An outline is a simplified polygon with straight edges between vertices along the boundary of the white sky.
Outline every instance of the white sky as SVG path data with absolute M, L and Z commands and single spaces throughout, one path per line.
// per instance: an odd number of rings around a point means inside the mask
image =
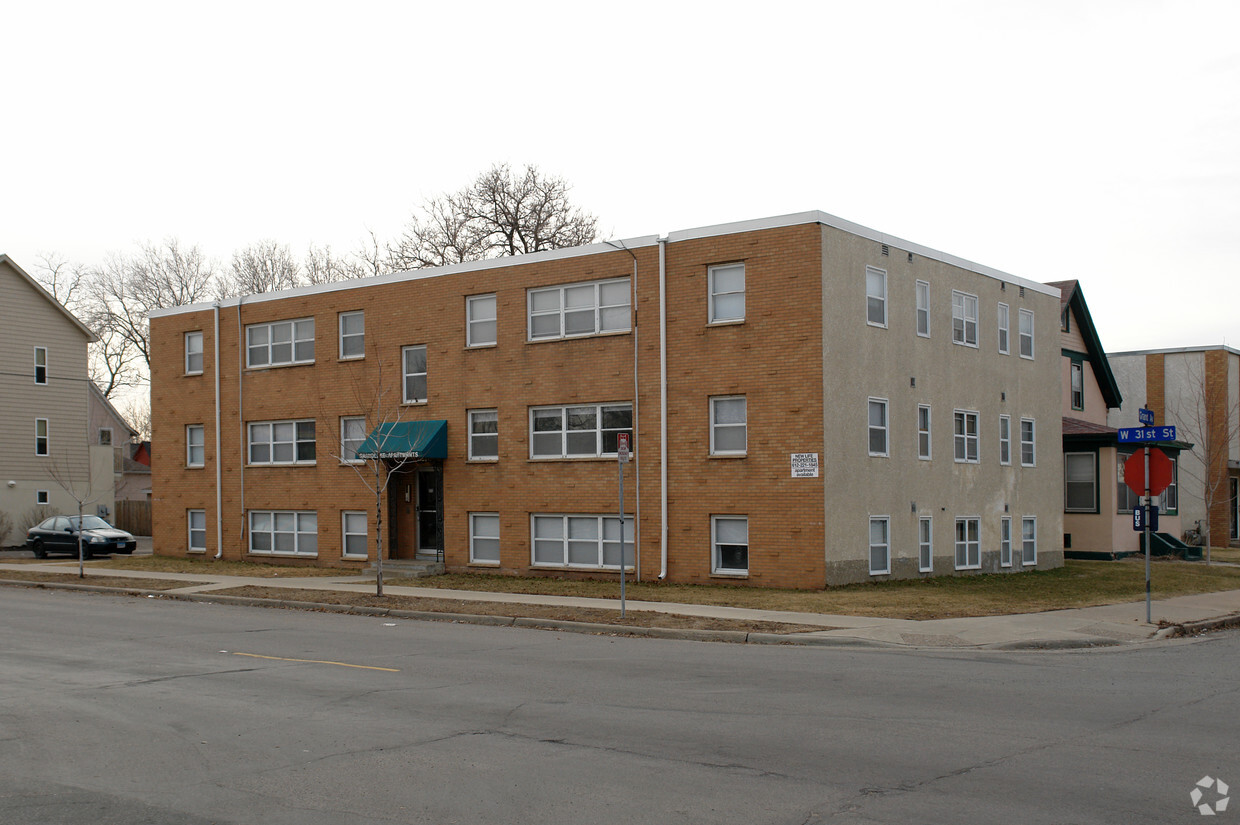
M 5 8 L 0 84 L 7 121 L 0 137 L 0 249 L 31 270 L 39 253 L 54 251 L 87 264 L 172 235 L 224 262 L 236 248 L 270 237 L 301 253 L 310 242 L 352 252 L 369 229 L 392 237 L 423 198 L 461 187 L 494 162 L 533 163 L 572 182 L 575 201 L 599 216 L 608 236 L 620 238 L 815 209 L 1036 281 L 1079 278 L 1108 351 L 1240 341 L 1240 3 L 1227 2 L 950 2 L 470 3 L 358 2 L 133 3 L 20 3 Z

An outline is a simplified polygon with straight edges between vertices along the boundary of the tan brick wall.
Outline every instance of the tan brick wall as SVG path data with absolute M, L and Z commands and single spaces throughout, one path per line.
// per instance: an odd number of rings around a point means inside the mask
M 1228 461 L 1232 425 L 1228 381 L 1229 353 L 1221 348 L 1204 352 L 1204 393 L 1206 426 L 1208 430 L 1207 475 L 1206 481 L 1207 495 L 1211 498 L 1208 516 L 1212 544 L 1225 546 L 1230 532 L 1230 502 Z
M 1160 425 L 1166 422 L 1165 371 L 1165 356 L 1161 353 L 1150 353 L 1145 356 L 1146 394 L 1145 404 L 1147 408 L 1154 413 L 1155 423 Z

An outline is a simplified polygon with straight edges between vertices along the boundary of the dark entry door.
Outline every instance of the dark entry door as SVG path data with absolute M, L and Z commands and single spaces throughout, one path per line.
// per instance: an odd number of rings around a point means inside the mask
M 417 543 L 419 556 L 437 554 L 441 546 L 440 539 L 440 531 L 441 517 L 440 474 L 437 468 L 424 468 L 417 472 Z

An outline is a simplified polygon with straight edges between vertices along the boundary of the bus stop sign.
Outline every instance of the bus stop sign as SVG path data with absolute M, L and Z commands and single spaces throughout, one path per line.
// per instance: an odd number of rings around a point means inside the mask
M 1159 495 L 1171 484 L 1173 473 L 1172 462 L 1161 449 L 1150 447 L 1149 452 L 1149 492 L 1150 496 Z M 1136 450 L 1124 463 L 1124 479 L 1127 486 L 1139 496 L 1145 495 L 1145 448 Z

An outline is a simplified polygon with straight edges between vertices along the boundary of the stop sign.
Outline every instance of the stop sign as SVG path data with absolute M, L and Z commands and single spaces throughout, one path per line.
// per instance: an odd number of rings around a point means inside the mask
M 1173 477 L 1173 466 L 1171 460 L 1159 448 L 1146 448 L 1149 452 L 1149 495 L 1160 495 L 1170 484 Z M 1138 450 L 1124 462 L 1124 476 L 1126 485 L 1140 496 L 1145 495 L 1145 450 Z

